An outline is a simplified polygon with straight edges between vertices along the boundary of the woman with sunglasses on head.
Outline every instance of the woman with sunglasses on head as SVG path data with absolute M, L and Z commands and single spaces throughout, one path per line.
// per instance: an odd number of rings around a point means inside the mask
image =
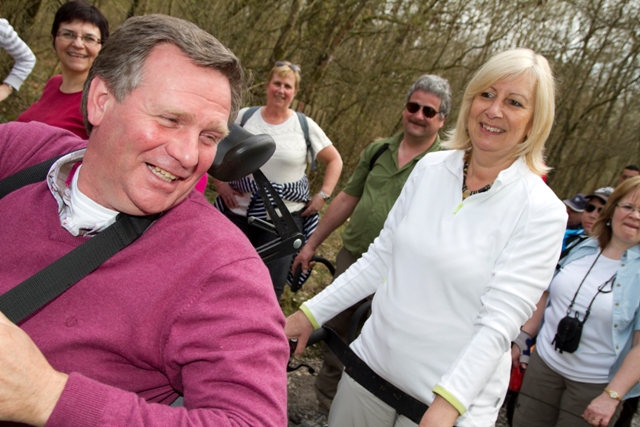
M 84 139 L 88 139 L 81 110 L 82 90 L 90 68 L 93 62 L 109 35 L 109 25 L 107 20 L 97 8 L 80 1 L 69 1 L 61 6 L 56 12 L 51 33 L 53 47 L 60 61 L 61 74 L 53 76 L 47 83 L 39 100 L 33 104 L 16 119 L 21 122 L 37 121 L 69 130 Z
M 519 347 L 528 350 L 533 336 L 537 335 L 536 346 L 529 359 L 514 416 L 514 427 L 613 426 L 621 408 L 621 399 L 640 395 L 640 267 L 640 177 L 624 181 L 609 197 L 591 231 L 592 238 L 578 245 L 559 263 L 560 267 L 542 300 L 543 316 L 536 315 L 523 325 L 521 333 L 515 341 L 514 363 L 524 363 L 515 356 L 520 354 Z
M 330 197 L 339 179 L 342 168 L 342 160 L 339 153 L 321 128 L 310 117 L 302 119 L 289 107 L 299 89 L 300 79 L 300 67 L 287 61 L 278 61 L 268 75 L 266 86 L 266 105 L 259 108 L 245 108 L 240 111 L 235 122 L 254 134 L 268 134 L 276 141 L 276 151 L 266 164 L 259 168 L 271 182 L 293 216 L 300 230 L 308 237 L 318 224 L 318 213 Z M 246 177 L 241 180 L 229 183 L 214 180 L 219 195 L 215 205 L 244 232 L 256 248 L 277 238 L 274 234 L 249 225 L 247 221 L 248 213 L 259 217 L 262 213 L 252 212 L 259 197 L 250 177 Z M 294 254 L 267 263 L 270 272 L 277 298 L 282 295 Z M 325 165 L 324 178 L 319 192 L 311 197 L 306 173 L 307 162 L 317 160 Z M 310 146 L 308 148 L 302 121 L 306 120 Z
M 464 92 L 456 127 L 442 145 L 451 150 L 426 155 L 416 166 L 391 211 L 378 238 L 354 265 L 286 320 L 285 334 L 298 340 L 297 355 L 303 350 L 311 331 L 347 307 L 375 292 L 370 316 L 358 337 L 350 346 L 353 353 L 377 375 L 429 407 L 412 420 L 400 414 L 352 378 L 359 368 L 345 369 L 329 414 L 330 427 L 448 426 L 493 427 L 507 389 L 510 366 L 510 344 L 531 313 L 552 276 L 560 248 L 567 217 L 565 206 L 539 177 L 547 171 L 542 154 L 554 118 L 554 81 L 547 59 L 528 49 L 513 49 L 495 55 L 477 71 Z

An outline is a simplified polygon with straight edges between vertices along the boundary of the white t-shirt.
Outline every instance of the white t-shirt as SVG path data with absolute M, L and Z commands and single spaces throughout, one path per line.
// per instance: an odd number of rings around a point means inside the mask
M 612 290 L 613 281 L 610 280 L 619 268 L 621 261 L 607 258 L 601 255 L 584 281 L 572 308 L 571 317 L 578 311 L 580 320 L 584 319 L 585 312 L 593 297 L 598 294 L 591 307 L 590 316 L 584 324 L 578 349 L 573 353 L 555 351 L 555 344 L 551 344 L 555 337 L 559 321 L 566 316 L 567 309 L 579 285 L 596 259 L 598 252 L 576 260 L 564 266 L 551 283 L 549 290 L 549 304 L 544 313 L 544 323 L 537 339 L 536 350 L 545 363 L 552 369 L 570 380 L 587 383 L 608 383 L 610 368 L 616 360 L 612 337 L 612 324 L 613 292 L 603 293 Z M 603 291 L 599 293 L 597 288 L 604 284 Z
M 276 149 L 272 157 L 260 169 L 270 181 L 284 184 L 298 181 L 303 178 L 307 165 L 310 160 L 303 132 L 298 117 L 294 112 L 283 124 L 273 125 L 265 122 L 261 115 L 261 107 L 245 122 L 244 129 L 254 134 L 269 134 L 276 143 Z M 307 117 L 311 145 L 316 156 L 321 151 L 332 143 L 321 128 L 311 118 Z M 251 197 L 251 193 L 245 193 L 243 197 L 236 197 L 239 207 L 231 210 L 236 214 L 246 216 L 246 211 Z M 290 212 L 298 211 L 304 208 L 305 203 L 296 203 L 283 200 Z M 243 108 L 239 113 L 235 123 L 240 124 L 241 120 L 248 108 Z

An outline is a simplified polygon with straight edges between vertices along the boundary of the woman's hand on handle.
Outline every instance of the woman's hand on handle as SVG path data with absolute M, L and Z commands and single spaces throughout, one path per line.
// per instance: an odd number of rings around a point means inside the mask
M 299 356 L 303 353 L 309 338 L 314 329 L 313 326 L 306 316 L 302 311 L 299 310 L 286 319 L 285 330 L 285 334 L 288 339 L 297 339 L 297 345 L 294 355 Z

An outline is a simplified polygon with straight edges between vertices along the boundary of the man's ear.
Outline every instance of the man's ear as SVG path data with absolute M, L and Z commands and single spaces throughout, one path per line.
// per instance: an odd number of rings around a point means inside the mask
M 87 102 L 87 113 L 88 121 L 94 126 L 99 126 L 103 119 L 106 111 L 110 104 L 112 98 L 105 82 L 100 77 L 96 76 L 91 82 Z

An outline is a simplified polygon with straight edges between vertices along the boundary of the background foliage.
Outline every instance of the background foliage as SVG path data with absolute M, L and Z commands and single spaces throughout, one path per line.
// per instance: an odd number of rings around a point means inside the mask
M 255 81 L 247 104 L 262 104 L 264 91 L 262 81 L 275 60 L 287 59 L 302 66 L 303 79 L 298 101 L 321 124 L 345 159 L 345 183 L 363 147 L 374 139 L 390 135 L 400 129 L 400 114 L 407 88 L 422 73 L 435 73 L 448 78 L 454 91 L 454 110 L 446 122 L 450 125 L 456 122 L 456 107 L 470 75 L 494 52 L 517 46 L 529 47 L 546 56 L 552 64 L 558 83 L 556 123 L 547 145 L 547 163 L 554 168 L 547 181 L 561 199 L 579 191 L 588 192 L 598 187 L 613 184 L 623 165 L 640 162 L 640 2 L 632 0 L 285 0 L 88 0 L 103 11 L 110 21 L 112 32 L 130 15 L 163 13 L 188 19 L 216 36 L 239 56 Z M 47 79 L 57 72 L 57 59 L 52 49 L 49 32 L 55 11 L 62 2 L 50 0 L 3 0 L 0 4 L 0 15 L 9 20 L 39 59 L 36 68 L 21 90 L 0 105 L 0 121 L 12 120 L 38 98 Z M 7 73 L 12 61 L 3 51 L 0 55 L 0 72 Z

